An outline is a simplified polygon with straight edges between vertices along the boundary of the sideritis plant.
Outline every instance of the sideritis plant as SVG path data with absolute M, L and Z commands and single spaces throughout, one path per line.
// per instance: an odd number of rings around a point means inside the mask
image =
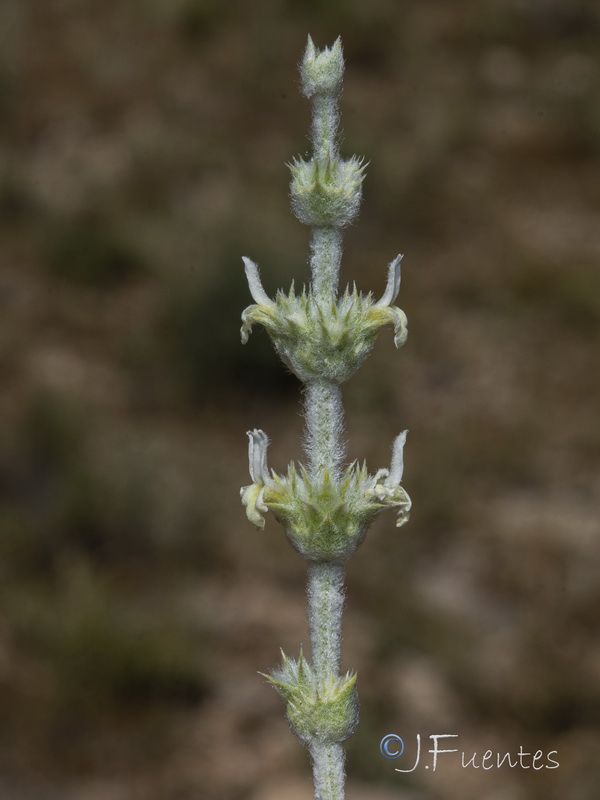
M 393 304 L 399 292 L 401 254 L 389 264 L 386 289 L 379 300 L 349 288 L 338 296 L 338 281 L 342 247 L 342 231 L 358 214 L 366 165 L 359 157 L 341 158 L 338 148 L 338 100 L 341 93 L 344 65 L 341 40 L 319 52 L 309 37 L 301 67 L 302 91 L 312 101 L 312 159 L 296 158 L 291 164 L 291 205 L 298 220 L 311 227 L 311 284 L 300 294 L 280 291 L 271 299 L 262 287 L 257 266 L 248 258 L 243 259 L 253 303 L 243 311 L 242 341 L 246 343 L 253 324 L 263 324 L 284 364 L 304 383 L 306 463 L 297 466 L 291 463 L 286 474 L 278 474 L 267 467 L 268 436 L 260 430 L 249 431 L 249 466 L 252 483 L 240 490 L 249 521 L 263 529 L 265 513 L 270 510 L 282 525 L 291 544 L 308 562 L 308 613 L 312 659 L 283 657 L 282 665 L 267 677 L 283 697 L 290 727 L 309 750 L 312 760 L 316 800 L 341 800 L 344 796 L 344 741 L 352 735 L 358 723 L 358 704 L 355 673 L 340 674 L 341 627 L 344 599 L 344 564 L 364 538 L 373 517 L 387 509 L 396 509 L 398 527 L 408 520 L 411 502 L 401 484 L 406 430 L 393 443 L 390 469 L 380 469 L 373 475 L 358 463 L 344 464 L 342 385 L 369 355 L 381 326 L 393 325 L 396 348 L 405 343 L 407 330 L 405 314 Z

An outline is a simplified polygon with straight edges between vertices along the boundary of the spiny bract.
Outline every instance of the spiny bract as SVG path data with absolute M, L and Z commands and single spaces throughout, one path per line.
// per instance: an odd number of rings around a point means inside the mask
M 358 723 L 358 701 L 356 687 L 356 674 L 349 672 L 342 676 L 320 679 L 301 652 L 298 660 L 288 659 L 282 651 L 283 665 L 270 675 L 264 676 L 279 692 L 286 702 L 286 712 L 291 725 L 299 738 L 306 742 L 316 741 L 332 743 L 344 741 L 352 735 Z

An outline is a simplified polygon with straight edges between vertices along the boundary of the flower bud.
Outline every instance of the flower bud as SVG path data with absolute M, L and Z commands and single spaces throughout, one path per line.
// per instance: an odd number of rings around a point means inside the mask
M 317 94 L 326 94 L 332 96 L 336 96 L 340 94 L 342 87 L 344 64 L 341 39 L 339 36 L 331 48 L 326 47 L 323 51 L 317 49 L 309 35 L 303 59 L 300 68 L 302 88 L 303 92 L 308 99 Z
M 288 719 L 296 735 L 305 743 L 332 743 L 344 741 L 352 735 L 358 723 L 358 703 L 356 687 L 356 674 L 348 673 L 344 676 L 319 679 L 310 664 L 301 653 L 298 661 L 288 658 L 282 653 L 283 665 L 270 676 L 265 676 L 285 700 Z
M 362 195 L 362 184 L 364 177 L 365 165 L 361 158 L 353 157 L 347 160 L 339 158 L 329 159 L 324 163 L 315 158 L 309 161 L 297 158 L 289 165 L 292 175 L 290 194 L 293 210 L 298 219 L 304 224 L 319 227 L 330 226 L 340 228 L 349 224 L 357 215 Z

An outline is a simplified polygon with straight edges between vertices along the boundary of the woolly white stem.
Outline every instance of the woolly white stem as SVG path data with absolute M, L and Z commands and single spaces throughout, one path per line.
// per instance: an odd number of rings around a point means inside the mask
M 318 743 L 309 747 L 313 763 L 313 773 L 315 794 L 314 795 L 315 800 L 343 800 L 344 792 L 345 772 L 344 768 L 345 756 L 343 745 L 336 743 L 332 744 Z
M 311 243 L 311 258 L 310 262 L 312 277 L 312 288 L 315 296 L 326 312 L 331 304 L 335 303 L 337 296 L 342 249 L 342 235 L 340 230 L 332 227 L 312 228 Z
M 341 636 L 344 595 L 343 591 L 344 571 L 341 565 L 324 562 L 314 562 L 309 565 L 308 592 L 308 612 L 313 668 L 321 680 L 338 677 L 340 665 Z M 322 469 L 327 469 L 332 477 L 338 477 L 345 450 L 341 441 L 343 430 L 343 406 L 340 386 L 330 381 L 318 380 L 307 384 L 305 391 L 306 426 L 305 447 L 309 460 L 309 471 L 316 481 Z M 341 254 L 341 232 L 333 228 L 314 228 L 312 234 L 312 251 L 311 266 L 313 278 L 313 291 L 324 309 L 336 302 Z M 325 743 L 313 740 L 309 747 L 313 763 L 315 800 L 345 800 L 345 751 L 340 743 Z
M 344 599 L 343 585 L 344 581 L 344 571 L 341 565 L 326 563 L 311 563 L 309 567 L 308 596 L 308 610 L 312 655 L 312 666 L 321 681 L 330 680 L 338 676 L 340 667 L 342 618 Z M 345 770 L 345 753 L 343 745 L 339 743 L 325 743 L 314 740 L 309 746 L 313 763 L 314 793 L 315 800 L 344 800 Z
M 324 562 L 314 562 L 309 565 L 308 594 L 308 612 L 313 668 L 321 680 L 337 678 L 340 666 L 341 632 L 344 598 L 343 589 L 344 573 L 341 565 Z M 324 379 L 307 383 L 305 400 L 306 418 L 305 448 L 309 461 L 309 470 L 316 483 L 322 470 L 328 470 L 332 478 L 338 477 L 344 456 L 344 449 L 341 439 L 343 431 L 343 410 L 340 386 L 334 382 Z M 314 227 L 311 236 L 311 258 L 312 292 L 324 313 L 329 314 L 331 308 L 337 301 L 342 244 L 342 232 L 336 227 Z M 324 743 L 313 739 L 309 746 L 313 764 L 315 800 L 344 800 L 344 750 L 341 744 Z M 312 139 L 315 159 L 323 164 L 331 163 L 337 156 L 337 142 L 336 137 L 338 121 L 337 92 L 317 92 L 311 97 L 313 106 Z M 314 46 L 309 38 L 307 53 L 309 60 L 315 56 Z M 341 43 L 337 43 L 340 49 L 338 55 L 341 60 Z
M 308 582 L 308 613 L 312 653 L 312 666 L 321 679 L 338 676 L 340 666 L 342 618 L 344 601 L 344 571 L 341 565 L 324 562 L 314 562 L 309 565 Z
M 337 107 L 336 98 L 326 94 L 324 95 L 316 95 L 312 98 L 313 104 L 312 137 L 315 158 L 323 163 L 334 159 L 336 155 L 336 135 L 339 117 Z
M 338 677 L 340 662 L 342 619 L 344 599 L 343 589 L 344 573 L 342 565 L 324 562 L 314 562 L 309 565 L 308 592 L 308 613 L 313 669 L 323 679 Z M 318 380 L 307 384 L 305 390 L 305 414 L 306 424 L 305 447 L 309 460 L 309 472 L 317 480 L 322 469 L 327 469 L 332 477 L 338 477 L 345 450 L 341 441 L 343 430 L 343 405 L 340 385 L 330 381 Z M 332 228 L 315 228 L 312 234 L 312 257 L 313 291 L 323 308 L 336 302 L 341 251 L 341 232 Z M 315 800 L 345 800 L 345 751 L 340 743 L 325 743 L 313 740 L 309 746 L 313 764 Z
M 344 421 L 341 389 L 339 385 L 325 380 L 319 380 L 307 384 L 305 388 L 305 417 L 306 421 L 305 448 L 309 461 L 309 472 L 316 478 L 323 469 L 328 469 L 332 477 L 338 475 L 345 453 L 345 449 L 341 440 L 344 427 Z

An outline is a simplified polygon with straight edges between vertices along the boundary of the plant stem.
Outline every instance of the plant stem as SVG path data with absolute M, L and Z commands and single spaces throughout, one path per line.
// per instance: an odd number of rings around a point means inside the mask
M 343 589 L 344 571 L 342 565 L 325 562 L 310 562 L 308 578 L 308 613 L 313 667 L 320 680 L 327 681 L 338 677 L 340 666 L 341 632 L 344 597 Z M 345 452 L 342 441 L 343 427 L 343 410 L 341 390 L 338 384 L 324 378 L 307 383 L 305 404 L 306 416 L 305 448 L 309 461 L 309 472 L 317 485 L 323 470 L 327 470 L 332 480 L 338 479 Z M 338 227 L 324 227 L 313 227 L 311 237 L 311 259 L 312 293 L 324 315 L 329 315 L 337 300 L 343 235 Z M 344 768 L 345 754 L 342 744 L 313 740 L 309 746 L 313 764 L 315 800 L 344 800 L 345 773 Z M 323 166 L 331 164 L 337 157 L 336 135 L 339 118 L 336 95 L 316 93 L 312 98 L 312 139 L 315 159 Z
M 344 571 L 342 565 L 325 562 L 310 562 L 308 570 L 308 614 L 313 668 L 320 679 L 325 681 L 338 677 L 340 666 L 341 636 L 344 595 Z M 341 387 L 336 383 L 323 379 L 310 382 L 306 385 L 305 405 L 306 419 L 305 447 L 309 460 L 309 472 L 316 482 L 322 470 L 328 470 L 332 479 L 338 478 L 345 451 L 342 441 L 344 424 Z M 313 228 L 311 239 L 311 264 L 313 293 L 325 313 L 337 299 L 340 263 L 342 250 L 342 234 L 337 228 Z M 315 800 L 345 800 L 345 753 L 342 743 L 326 743 L 314 740 L 309 746 L 313 764 Z
M 344 763 L 345 757 L 343 745 L 338 743 L 330 744 L 319 743 L 309 747 L 313 763 L 313 771 L 315 795 L 315 800 L 344 800 L 344 786 L 345 778 Z
M 338 676 L 340 663 L 342 618 L 344 599 L 343 585 L 344 581 L 344 571 L 341 565 L 324 562 L 313 562 L 309 564 L 308 577 L 308 609 L 313 667 L 320 678 L 325 679 Z
M 305 388 L 305 417 L 306 421 L 305 440 L 305 449 L 309 459 L 309 472 L 315 479 L 323 469 L 328 469 L 332 478 L 337 476 L 345 454 L 345 449 L 341 439 L 344 426 L 344 421 L 341 389 L 338 384 L 324 380 L 309 382 Z
M 328 313 L 330 305 L 335 302 L 337 296 L 340 265 L 342 253 L 342 234 L 339 229 L 332 227 L 314 227 L 312 231 L 310 246 L 311 246 L 311 261 L 312 285 L 313 293 L 325 313 Z
M 310 243 L 311 254 L 310 263 L 313 293 L 325 313 L 329 312 L 329 306 L 336 302 L 340 269 L 340 263 L 342 259 L 342 233 L 336 228 L 313 228 Z
M 312 137 L 315 157 L 324 164 L 329 159 L 334 159 L 336 155 L 336 136 L 338 120 L 337 102 L 329 96 L 316 95 L 313 99 Z

